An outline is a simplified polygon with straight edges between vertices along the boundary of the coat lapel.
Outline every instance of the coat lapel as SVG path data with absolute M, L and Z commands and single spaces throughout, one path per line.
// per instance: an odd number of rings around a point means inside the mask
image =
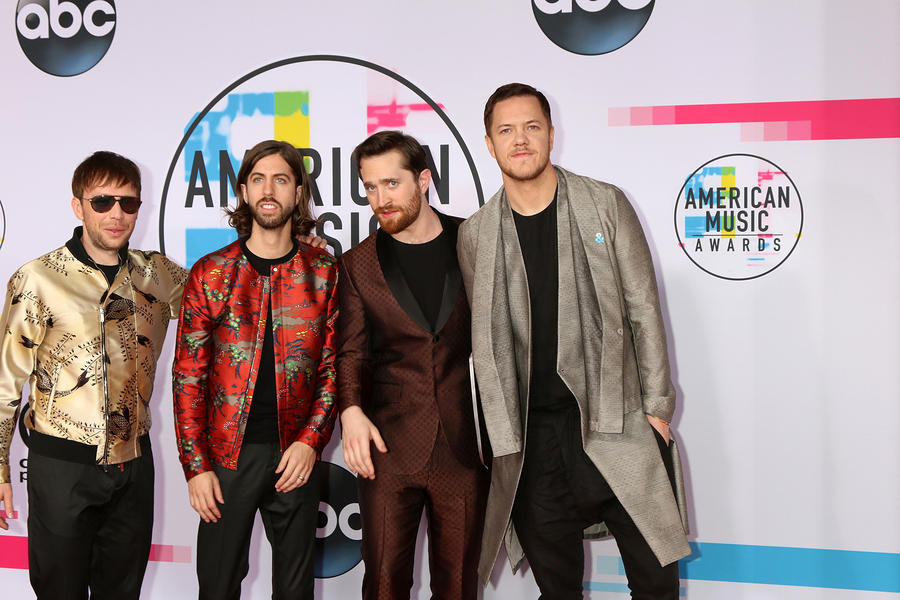
M 456 254 L 458 231 L 458 225 L 453 219 L 435 210 L 441 220 L 445 235 L 444 237 L 449 258 L 441 305 L 436 324 L 435 332 L 440 332 L 448 321 L 456 305 L 462 283 L 462 278 Z

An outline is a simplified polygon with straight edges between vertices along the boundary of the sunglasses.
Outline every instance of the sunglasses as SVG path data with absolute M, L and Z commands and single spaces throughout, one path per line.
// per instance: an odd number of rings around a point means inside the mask
M 83 198 L 91 203 L 93 210 L 98 213 L 104 213 L 109 211 L 117 201 L 124 213 L 131 214 L 136 214 L 143 201 L 136 197 L 122 196 L 99 195 L 92 198 Z

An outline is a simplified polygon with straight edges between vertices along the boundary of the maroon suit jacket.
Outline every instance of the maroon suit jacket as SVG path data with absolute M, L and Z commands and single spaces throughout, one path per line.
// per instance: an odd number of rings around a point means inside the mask
M 335 362 L 338 384 L 338 406 L 341 411 L 351 406 L 360 406 L 379 430 L 388 448 L 388 453 L 382 454 L 372 447 L 372 458 L 376 473 L 409 474 L 419 472 L 429 460 L 440 426 L 457 460 L 465 467 L 481 467 L 477 446 L 468 365 L 471 348 L 471 322 L 469 308 L 456 255 L 458 219 L 439 214 L 447 239 L 449 264 L 437 325 L 433 330 L 411 292 L 396 261 L 389 235 L 380 229 L 340 257 L 337 291 L 339 305 L 338 350 Z

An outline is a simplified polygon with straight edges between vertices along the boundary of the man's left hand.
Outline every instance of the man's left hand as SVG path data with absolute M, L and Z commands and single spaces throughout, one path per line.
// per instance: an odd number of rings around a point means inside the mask
M 661 435 L 665 442 L 668 447 L 670 442 L 669 431 L 670 425 L 648 414 L 647 418 L 651 426 Z
M 281 473 L 281 477 L 276 483 L 276 492 L 289 492 L 303 485 L 308 481 L 316 461 L 316 453 L 314 449 L 305 443 L 299 441 L 294 443 L 284 452 L 275 473 Z

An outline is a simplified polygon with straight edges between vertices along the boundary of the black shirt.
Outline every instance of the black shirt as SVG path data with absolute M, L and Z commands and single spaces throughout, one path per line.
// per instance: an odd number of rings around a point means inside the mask
M 575 405 L 575 398 L 557 373 L 558 333 L 558 269 L 557 196 L 550 205 L 538 214 L 525 217 L 513 211 L 514 220 L 525 265 L 530 299 L 532 338 L 532 370 L 529 399 L 529 411 L 540 410 L 561 410 Z
M 448 267 L 449 254 L 446 239 L 446 232 L 442 231 L 437 237 L 430 241 L 420 244 L 406 244 L 391 237 L 393 250 L 403 277 L 426 319 L 431 325 L 433 331 L 436 326 L 440 310 Z
M 277 420 L 277 408 L 274 347 L 271 293 L 270 292 L 263 346 L 248 420 L 243 440 L 244 443 L 277 443 L 279 439 Z M 253 254 L 246 246 L 246 238 L 242 238 L 240 243 L 243 253 L 253 267 L 261 276 L 269 277 L 271 267 L 289 262 L 299 249 L 299 243 L 294 239 L 292 250 L 282 257 L 274 259 L 264 259 Z

